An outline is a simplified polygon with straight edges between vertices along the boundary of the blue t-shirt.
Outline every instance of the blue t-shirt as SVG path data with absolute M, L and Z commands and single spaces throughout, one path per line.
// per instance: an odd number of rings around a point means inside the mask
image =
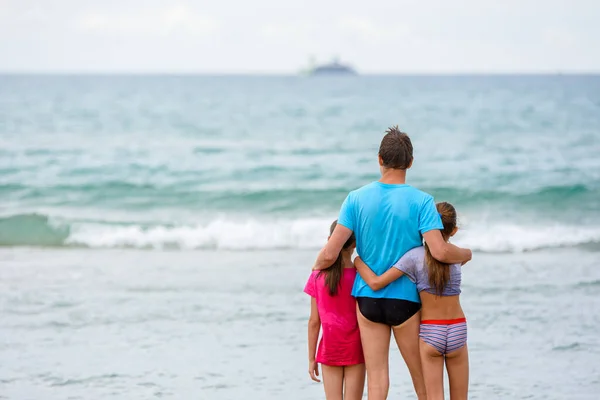
M 357 251 L 362 259 L 377 275 L 381 275 L 393 265 L 408 251 L 423 244 L 422 234 L 435 229 L 442 230 L 443 226 L 432 196 L 406 184 L 386 184 L 376 181 L 349 193 L 341 208 L 338 223 L 355 232 Z M 405 275 L 378 291 L 373 291 L 358 274 L 351 293 L 354 297 L 362 297 L 402 299 L 420 303 L 416 285 Z

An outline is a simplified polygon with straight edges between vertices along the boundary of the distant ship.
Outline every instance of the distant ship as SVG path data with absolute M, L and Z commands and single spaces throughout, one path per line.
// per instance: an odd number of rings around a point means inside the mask
M 312 76 L 333 75 L 356 75 L 357 73 L 351 66 L 340 63 L 338 59 L 334 59 L 331 63 L 312 66 L 306 71 L 307 74 Z

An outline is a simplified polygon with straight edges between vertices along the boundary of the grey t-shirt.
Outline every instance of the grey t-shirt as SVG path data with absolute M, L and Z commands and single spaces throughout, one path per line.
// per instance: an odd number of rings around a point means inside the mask
M 425 291 L 432 294 L 436 294 L 435 289 L 429 285 L 428 269 L 425 263 L 425 248 L 421 246 L 412 249 L 405 253 L 393 267 L 402 271 L 408 276 L 410 280 L 416 283 L 418 291 Z M 461 264 L 450 264 L 450 278 L 441 295 L 444 296 L 453 296 L 458 295 L 462 292 L 460 288 L 461 282 Z

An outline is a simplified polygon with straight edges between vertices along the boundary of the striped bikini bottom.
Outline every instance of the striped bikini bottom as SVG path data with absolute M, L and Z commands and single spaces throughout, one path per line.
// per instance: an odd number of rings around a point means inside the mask
M 467 327 L 465 318 L 448 320 L 422 320 L 421 322 L 419 335 L 422 340 L 433 347 L 442 355 L 450 353 L 459 349 L 465 345 L 467 340 Z

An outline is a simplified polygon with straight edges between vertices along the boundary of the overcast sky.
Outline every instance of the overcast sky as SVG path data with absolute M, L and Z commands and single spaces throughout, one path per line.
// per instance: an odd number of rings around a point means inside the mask
M 301 0 L 204 0 L 0 0 L 0 71 L 95 72 L 187 72 L 210 73 L 295 73 L 307 64 L 311 55 L 318 61 L 327 61 L 336 55 L 365 73 L 538 72 L 575 71 L 600 72 L 600 0 Z

